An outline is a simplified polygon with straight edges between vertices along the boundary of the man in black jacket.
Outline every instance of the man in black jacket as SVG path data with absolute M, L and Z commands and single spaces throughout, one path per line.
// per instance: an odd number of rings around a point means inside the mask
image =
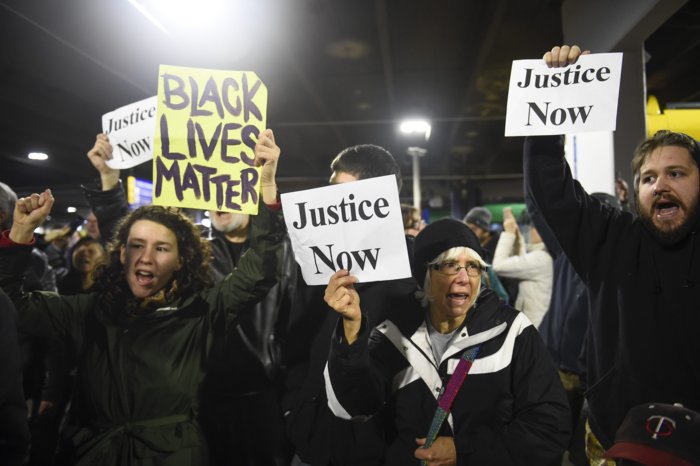
M 288 367 L 284 403 L 288 434 L 302 463 L 316 466 L 335 465 L 382 464 L 385 449 L 378 418 L 361 424 L 336 418 L 327 406 L 324 370 L 336 321 L 336 317 L 323 300 L 324 286 L 309 287 L 301 283 L 294 303 L 287 343 L 284 348 L 285 361 Z M 332 161 L 330 183 L 335 184 L 388 175 L 396 176 L 399 192 L 402 184 L 400 168 L 391 154 L 381 147 L 369 144 L 363 144 L 346 148 Z M 412 296 L 416 282 L 410 278 L 405 279 L 357 284 L 356 288 L 364 303 L 363 312 L 373 327 L 385 319 L 392 301 Z M 407 237 L 407 247 L 411 258 L 412 237 Z
M 588 422 L 592 441 L 597 440 L 603 448 L 610 448 L 616 430 L 631 407 L 645 402 L 678 403 L 696 411 L 700 410 L 700 343 L 696 332 L 700 325 L 700 220 L 698 199 L 700 195 L 700 145 L 685 134 L 661 131 L 637 147 L 632 165 L 639 218 L 610 208 L 587 194 L 578 182 L 574 181 L 563 156 L 563 145 L 560 137 L 527 138 L 525 146 L 524 172 L 529 193 L 575 269 L 587 285 L 590 301 L 591 329 L 587 359 L 589 389 L 586 394 L 590 410 Z M 548 66 L 565 66 L 576 61 L 581 52 L 577 46 L 556 47 L 544 55 Z
M 297 269 L 289 239 L 285 237 L 282 269 L 276 283 L 264 299 L 256 304 L 253 309 L 243 313 L 234 321 L 229 321 L 212 349 L 211 364 L 204 382 L 201 419 L 210 445 L 211 465 L 289 465 L 291 453 L 286 441 L 283 416 L 278 397 L 281 387 L 283 368 L 281 362 L 280 347 L 296 289 Z M 248 246 L 249 215 L 245 214 L 216 211 L 209 211 L 212 258 L 211 267 L 217 282 L 233 270 Z

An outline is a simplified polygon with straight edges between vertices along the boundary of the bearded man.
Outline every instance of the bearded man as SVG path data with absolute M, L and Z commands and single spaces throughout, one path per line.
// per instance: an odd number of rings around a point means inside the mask
M 700 145 L 686 134 L 661 131 L 639 145 L 632 163 L 638 217 L 609 207 L 587 194 L 573 177 L 564 157 L 562 137 L 534 137 L 526 139 L 524 169 L 527 189 L 576 271 L 586 284 L 589 292 L 590 330 L 587 355 L 588 389 L 586 396 L 590 411 L 588 422 L 588 446 L 599 445 L 606 449 L 611 446 L 616 432 L 630 408 L 644 402 L 678 403 L 696 411 L 700 410 L 700 342 L 696 335 L 700 324 L 700 241 L 698 215 Z M 543 56 L 548 66 L 566 66 L 575 62 L 581 53 L 578 46 L 554 48 Z M 596 456 L 589 450 L 589 460 Z

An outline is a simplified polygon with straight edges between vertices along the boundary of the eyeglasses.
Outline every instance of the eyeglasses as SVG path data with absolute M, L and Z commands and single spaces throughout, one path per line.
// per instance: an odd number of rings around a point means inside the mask
M 482 270 L 481 265 L 476 262 L 470 262 L 464 265 L 461 265 L 457 262 L 447 261 L 436 264 L 431 264 L 431 268 L 445 275 L 455 275 L 459 273 L 460 269 L 464 269 L 469 277 L 477 277 L 481 274 Z

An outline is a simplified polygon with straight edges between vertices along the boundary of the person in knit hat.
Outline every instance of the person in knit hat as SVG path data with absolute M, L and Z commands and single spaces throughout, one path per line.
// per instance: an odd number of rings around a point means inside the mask
M 484 251 L 483 258 L 487 263 L 491 263 L 498 240 L 498 235 L 491 228 L 492 215 L 490 211 L 483 207 L 474 207 L 464 216 L 463 221 L 476 235 Z
M 419 459 L 434 464 L 477 464 L 482 465 L 559 464 L 570 435 L 569 408 L 555 369 L 538 332 L 523 315 L 500 301 L 492 290 L 482 287 L 485 264 L 479 239 L 463 221 L 442 219 L 427 225 L 415 239 L 412 273 L 420 288 L 415 297 L 392 301 L 387 320 L 371 329 L 361 307 L 360 296 L 355 289 L 357 278 L 344 269 L 332 276 L 325 291 L 324 300 L 339 316 L 325 373 L 329 409 L 339 418 L 360 422 L 374 416 L 382 419 L 387 447 L 385 465 L 418 464 Z

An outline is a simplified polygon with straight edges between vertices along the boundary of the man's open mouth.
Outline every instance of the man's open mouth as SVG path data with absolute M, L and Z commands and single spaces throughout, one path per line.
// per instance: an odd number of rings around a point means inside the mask
M 655 216 L 661 220 L 674 217 L 680 210 L 679 204 L 671 201 L 660 201 L 655 204 L 654 208 L 654 212 Z

